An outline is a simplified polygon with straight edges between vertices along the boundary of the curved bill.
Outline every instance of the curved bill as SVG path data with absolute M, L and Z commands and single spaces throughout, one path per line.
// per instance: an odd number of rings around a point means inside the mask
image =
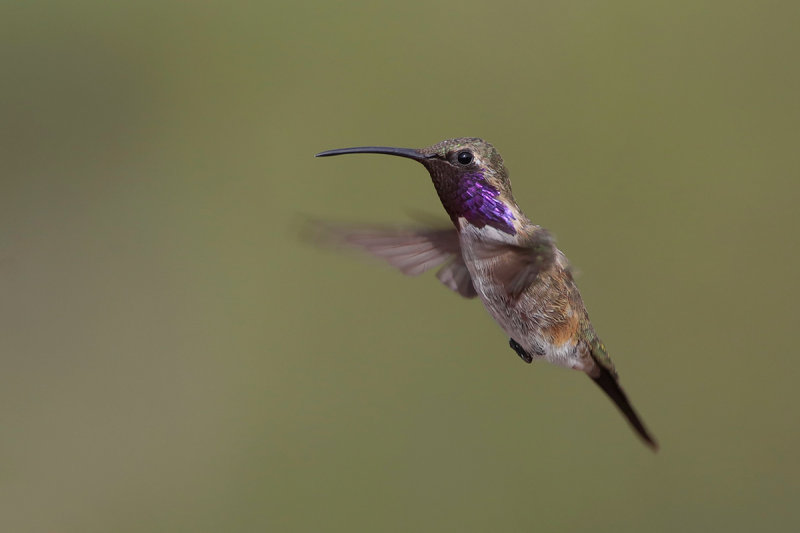
M 427 156 L 414 149 L 373 146 L 366 147 L 358 147 L 330 150 L 318 153 L 314 157 L 323 157 L 347 154 L 354 154 L 369 153 L 391 155 L 413 159 L 419 161 L 426 159 L 431 156 Z

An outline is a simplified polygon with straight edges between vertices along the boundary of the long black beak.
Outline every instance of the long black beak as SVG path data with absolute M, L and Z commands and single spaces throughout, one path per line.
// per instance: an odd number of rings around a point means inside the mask
M 391 155 L 409 158 L 417 161 L 421 161 L 429 158 L 429 157 L 415 149 L 388 147 L 371 146 L 367 147 L 358 147 L 330 150 L 318 153 L 315 157 L 325 157 L 346 154 L 369 153 Z

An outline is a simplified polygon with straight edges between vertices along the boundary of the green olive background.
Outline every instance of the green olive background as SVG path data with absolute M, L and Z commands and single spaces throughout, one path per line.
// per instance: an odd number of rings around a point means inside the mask
M 798 319 L 800 200 L 800 3 L 787 1 L 363 2 L 161 2 L 6 2 L 0 11 L 0 530 L 12 532 L 488 532 L 775 532 L 799 530 L 800 448 Z M 523 364 L 478 301 L 460 299 L 430 275 L 409 279 L 380 264 L 314 247 L 303 231 L 309 219 L 412 224 L 422 215 L 448 222 L 423 167 L 399 158 L 368 156 L 314 159 L 319 150 L 362 145 L 420 147 L 460 135 L 484 137 L 503 154 L 519 204 L 531 219 L 551 230 L 572 263 L 590 315 L 618 368 L 622 384 L 663 448 L 655 455 L 640 443 L 609 400 L 585 376 L 541 363 Z

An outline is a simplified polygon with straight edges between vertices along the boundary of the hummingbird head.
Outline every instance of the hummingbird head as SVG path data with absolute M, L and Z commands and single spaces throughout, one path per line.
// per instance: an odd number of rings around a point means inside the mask
M 442 204 L 457 227 L 459 217 L 477 227 L 490 226 L 514 236 L 523 216 L 513 198 L 510 181 L 501 156 L 490 143 L 478 138 L 457 138 L 443 141 L 432 146 L 420 149 L 381 147 L 360 147 L 332 150 L 319 153 L 317 157 L 354 153 L 376 153 L 410 158 L 420 162 L 429 172 Z

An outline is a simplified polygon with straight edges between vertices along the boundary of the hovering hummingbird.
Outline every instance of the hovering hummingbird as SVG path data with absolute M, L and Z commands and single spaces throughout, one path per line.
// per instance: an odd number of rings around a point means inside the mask
M 492 145 L 479 138 L 459 138 L 443 141 L 427 148 L 415 149 L 370 146 L 332 150 L 319 153 L 317 157 L 357 153 L 387 154 L 412 159 L 421 163 L 428 171 L 443 206 L 455 227 L 451 229 L 413 229 L 329 227 L 325 230 L 338 242 L 362 249 L 385 260 L 406 275 L 416 275 L 440 266 L 436 276 L 442 283 L 465 298 L 480 298 L 490 315 L 509 336 L 509 345 L 526 364 L 540 358 L 557 365 L 585 372 L 614 402 L 643 441 L 655 451 L 658 445 L 633 408 L 618 381 L 617 373 L 604 345 L 593 328 L 565 256 L 555 245 L 552 236 L 546 229 L 532 223 L 522 212 L 514 199 L 508 174 L 500 155 Z

